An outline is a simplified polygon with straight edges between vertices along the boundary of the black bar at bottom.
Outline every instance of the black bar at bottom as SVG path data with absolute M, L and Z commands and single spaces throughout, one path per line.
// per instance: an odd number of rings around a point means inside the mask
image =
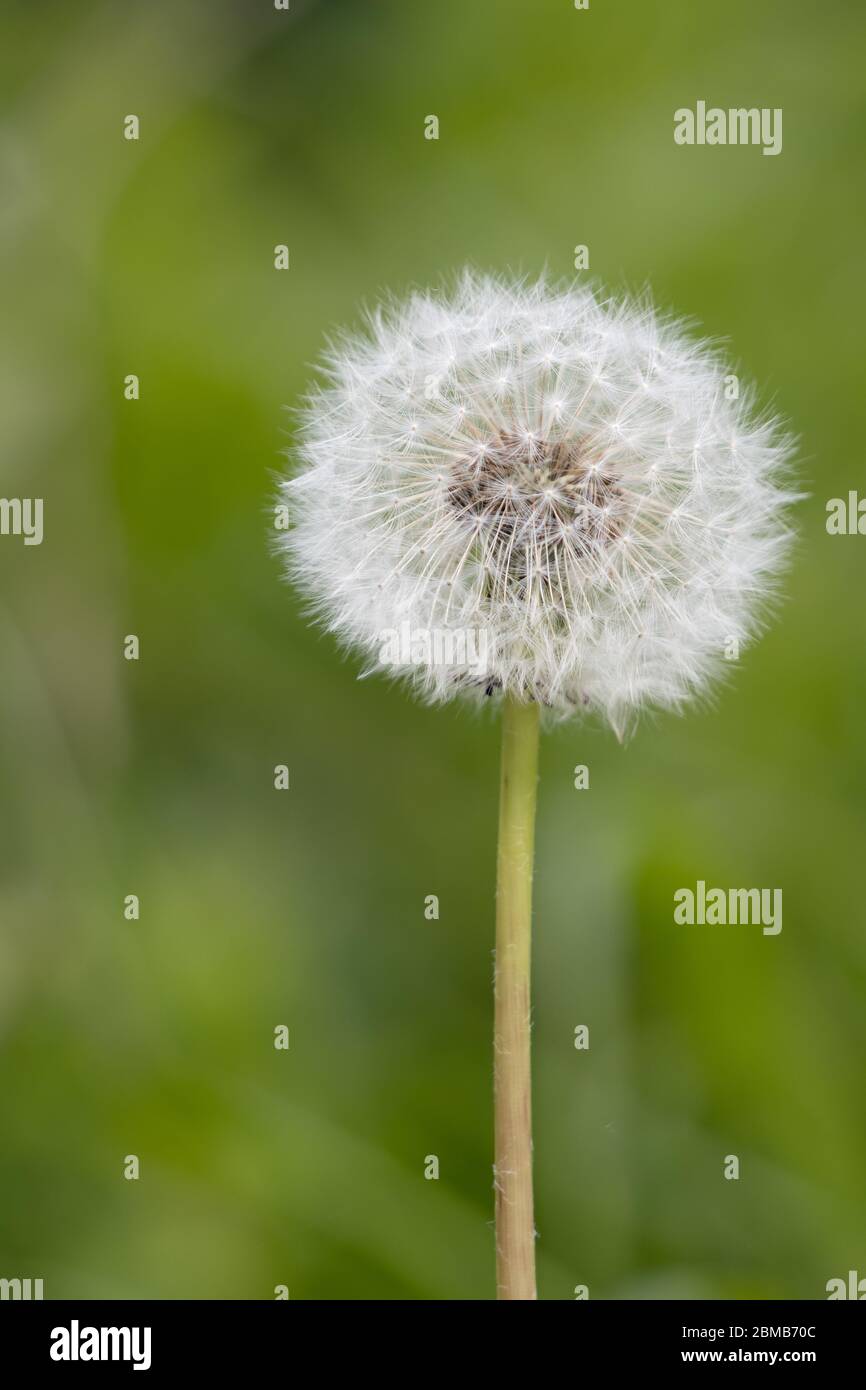
M 315 1355 L 321 1372 L 342 1358 L 367 1375 L 373 1365 L 385 1370 L 394 1355 L 410 1378 L 421 1372 L 426 1380 L 438 1362 L 451 1375 L 463 1357 L 447 1335 L 452 1325 L 465 1349 L 467 1335 L 477 1334 L 476 1357 L 494 1363 L 501 1340 L 491 1340 L 488 1318 L 520 1318 L 518 1342 L 507 1342 L 535 1359 L 554 1351 L 549 1338 L 561 1333 L 569 1339 L 564 1351 L 574 1372 L 591 1366 L 593 1375 L 635 1366 L 647 1372 L 712 1365 L 810 1366 L 824 1373 L 859 1364 L 866 1322 L 858 1311 L 833 1302 L 573 1302 L 557 1314 L 539 1307 L 510 1313 L 498 1306 L 482 1317 L 478 1303 L 455 1304 L 450 1314 L 439 1304 L 425 1315 L 423 1303 L 403 1303 L 382 1305 L 382 1325 L 369 1304 L 361 1304 L 364 1320 L 354 1335 L 356 1302 L 255 1302 L 9 1301 L 0 1303 L 0 1330 L 4 1362 L 22 1372 L 98 1376 L 102 1369 L 159 1379 L 163 1374 L 194 1373 L 200 1382 L 268 1366 L 307 1378 L 312 1368 L 306 1358 Z M 419 1362 L 412 1372 L 403 1340 L 408 1330 L 415 1337 Z

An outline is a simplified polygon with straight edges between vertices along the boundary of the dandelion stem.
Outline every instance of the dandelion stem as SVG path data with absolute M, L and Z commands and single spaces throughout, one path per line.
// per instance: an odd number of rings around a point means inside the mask
M 497 1297 L 504 1300 L 532 1300 L 536 1299 L 532 1166 L 530 1024 L 531 910 L 538 751 L 538 705 L 505 697 L 503 715 L 497 879 L 494 1044 L 496 1234 Z

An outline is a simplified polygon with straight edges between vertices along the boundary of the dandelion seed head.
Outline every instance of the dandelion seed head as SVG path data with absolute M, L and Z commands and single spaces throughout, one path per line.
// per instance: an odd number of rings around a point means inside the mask
M 361 333 L 346 335 L 325 356 L 324 377 L 300 413 L 299 470 L 282 484 L 294 524 L 280 539 L 288 568 L 324 625 L 365 655 L 367 672 L 381 666 L 382 632 L 406 620 L 414 630 L 484 632 L 486 669 L 433 660 L 409 663 L 399 672 L 431 701 L 508 692 L 564 715 L 597 711 L 622 735 L 644 705 L 673 709 L 705 690 L 723 666 L 725 645 L 735 636 L 740 646 L 755 634 L 790 544 L 788 463 L 793 445 L 776 420 L 756 414 L 747 392 L 730 401 L 724 390 L 726 367 L 716 352 L 642 301 L 605 299 L 593 291 L 465 273 L 451 291 L 420 293 L 376 310 Z

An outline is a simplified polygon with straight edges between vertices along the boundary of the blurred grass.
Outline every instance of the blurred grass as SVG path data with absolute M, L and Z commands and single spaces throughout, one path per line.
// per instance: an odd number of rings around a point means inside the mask
M 798 558 L 777 620 L 708 710 L 648 722 L 625 750 L 594 726 L 559 729 L 543 747 L 535 971 L 536 1148 L 541 1296 L 568 1299 L 579 1282 L 595 1297 L 823 1297 L 826 1280 L 866 1260 L 864 1073 L 866 956 L 861 876 L 866 766 L 862 560 L 857 541 L 826 537 L 823 504 L 862 474 L 863 181 L 862 10 L 848 4 L 629 2 L 577 13 L 563 0 L 525 6 L 298 3 L 288 16 L 242 3 L 7 4 L 1 54 L 3 494 L 46 497 L 45 545 L 0 545 L 0 1091 L 0 1274 L 44 1277 L 48 1297 L 269 1297 L 280 1282 L 297 1298 L 486 1298 L 492 1294 L 490 1000 L 497 733 L 494 719 L 416 708 L 401 691 L 366 681 L 305 623 L 266 550 L 266 503 L 297 400 L 325 334 L 379 294 L 474 264 L 570 274 L 575 243 L 589 244 L 592 271 L 614 288 L 652 284 L 656 298 L 718 334 L 800 434 L 805 487 Z M 776 939 L 745 929 L 675 929 L 672 889 L 696 881 L 782 886 L 786 924 Z M 674 147 L 672 111 L 698 100 L 784 108 L 784 153 Z M 142 637 L 138 666 L 120 660 L 126 632 Z M 274 763 L 291 765 L 292 791 L 273 791 Z M 289 243 L 293 269 L 274 273 L 272 247 Z M 129 111 L 142 118 L 138 145 L 120 138 Z M 741 1182 L 722 1181 L 726 1153 L 741 1156 Z M 141 1181 L 122 1180 L 124 1154 L 141 1156 Z M 590 765 L 591 791 L 572 790 L 575 763 Z M 141 375 L 141 401 L 122 399 L 126 373 Z M 128 892 L 141 895 L 141 922 L 122 919 Z M 291 1026 L 291 1051 L 273 1051 L 273 1027 Z M 423 1181 L 425 1154 L 439 1154 L 441 1181 Z M 590 1052 L 572 1048 L 578 1022 L 591 1025 Z M 429 112 L 440 116 L 440 141 L 422 139 Z M 422 916 L 429 892 L 440 895 L 440 922 Z

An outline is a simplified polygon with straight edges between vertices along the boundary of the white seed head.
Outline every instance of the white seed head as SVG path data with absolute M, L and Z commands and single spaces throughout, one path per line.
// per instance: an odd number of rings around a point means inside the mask
M 718 353 L 642 302 L 602 299 L 591 291 L 465 273 L 451 293 L 419 293 L 372 313 L 363 333 L 342 338 L 326 355 L 324 380 L 301 410 L 300 471 L 282 484 L 294 521 L 281 541 L 290 571 L 328 628 L 368 657 L 368 668 L 405 676 L 429 700 L 509 692 L 563 714 L 598 709 L 621 736 L 642 706 L 678 707 L 721 670 L 730 643 L 742 646 L 756 630 L 762 604 L 785 560 L 791 535 L 784 513 L 795 495 L 784 484 L 791 443 L 775 420 L 755 416 L 748 392 L 733 393 Z

